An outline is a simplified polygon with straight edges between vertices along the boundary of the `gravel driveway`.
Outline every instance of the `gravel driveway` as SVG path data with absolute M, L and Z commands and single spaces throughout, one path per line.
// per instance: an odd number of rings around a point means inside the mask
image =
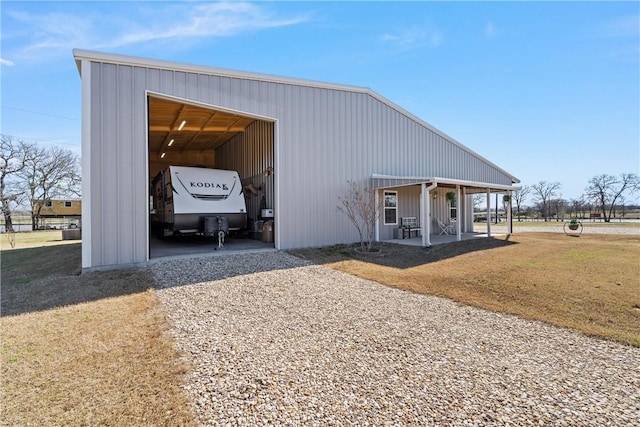
M 505 315 L 462 306 L 445 299 L 409 293 L 303 261 L 286 253 L 273 252 L 158 262 L 153 265 L 160 300 L 173 325 L 177 346 L 193 365 L 185 387 L 192 399 L 193 407 L 203 425 L 485 425 L 622 426 L 640 425 L 640 349 L 585 336 L 579 333 Z

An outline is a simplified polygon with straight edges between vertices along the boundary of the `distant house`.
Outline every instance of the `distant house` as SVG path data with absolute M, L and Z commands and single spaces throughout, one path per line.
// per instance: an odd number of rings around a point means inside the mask
M 44 202 L 41 207 L 39 213 L 39 227 L 44 228 L 57 225 L 64 226 L 73 224 L 78 225 L 81 218 L 82 210 L 82 200 L 49 200 Z M 35 204 L 35 212 L 38 212 L 41 202 Z

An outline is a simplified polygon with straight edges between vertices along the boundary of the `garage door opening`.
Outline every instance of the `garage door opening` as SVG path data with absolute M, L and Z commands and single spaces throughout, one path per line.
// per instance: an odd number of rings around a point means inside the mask
M 208 253 L 271 249 L 275 247 L 274 218 L 275 183 L 274 176 L 274 122 L 238 112 L 151 93 L 148 99 L 149 258 L 196 255 Z

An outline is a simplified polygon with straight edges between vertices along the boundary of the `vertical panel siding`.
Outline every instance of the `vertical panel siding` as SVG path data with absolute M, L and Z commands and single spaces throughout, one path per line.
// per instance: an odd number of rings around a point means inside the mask
M 103 110 L 100 134 L 103 144 L 101 148 L 102 168 L 99 183 L 109 183 L 107 186 L 103 185 L 102 202 L 104 208 L 102 221 L 100 227 L 103 235 L 102 244 L 102 254 L 107 265 L 118 263 L 119 242 L 116 230 L 119 218 L 118 214 L 121 201 L 121 195 L 118 191 L 118 177 L 119 173 L 118 162 L 118 157 L 121 153 L 118 146 L 117 131 L 118 103 L 116 87 L 123 82 L 117 82 L 117 65 L 106 64 L 103 68 L 103 84 L 101 88 L 103 95 L 103 102 L 111 108 Z
M 102 68 L 97 64 L 92 64 L 91 69 L 91 90 L 90 101 L 92 105 L 90 108 L 91 119 L 90 136 L 91 153 L 92 157 L 88 162 L 91 166 L 89 171 L 82 170 L 83 175 L 90 172 L 90 193 L 82 196 L 91 198 L 91 217 L 86 219 L 84 217 L 82 221 L 91 221 L 91 231 L 92 235 L 90 253 L 91 251 L 91 266 L 103 265 L 103 258 L 104 232 L 102 228 L 104 207 L 102 201 L 107 195 L 103 194 L 102 181 L 102 167 L 103 163 L 102 154 L 102 109 L 98 108 L 103 104 L 103 96 L 101 88 L 103 83 L 102 72 Z M 83 146 L 86 144 L 83 140 Z
M 148 180 L 149 174 L 146 167 L 148 159 L 147 131 L 146 126 L 138 126 L 137 123 L 147 123 L 146 109 L 148 104 L 145 96 L 140 96 L 146 89 L 147 70 L 142 68 L 134 68 L 133 84 L 132 88 L 133 100 L 132 130 L 133 134 L 132 148 L 133 152 L 132 156 L 133 180 L 130 185 L 133 190 L 129 196 L 133 209 L 132 227 L 136 227 L 131 231 L 132 236 L 133 262 L 143 262 L 147 260 L 148 254 L 148 238 L 145 232 L 148 228 L 148 197 L 149 185 Z
M 134 191 L 124 191 L 132 186 L 134 179 L 134 165 L 133 161 L 135 148 L 133 137 L 134 132 L 133 119 L 133 83 L 132 68 L 127 66 L 119 66 L 117 75 L 118 81 L 117 89 L 118 115 L 117 119 L 118 171 L 115 176 L 117 182 L 116 187 L 119 192 L 123 192 L 118 203 L 118 218 L 131 218 L 131 220 L 117 223 L 113 231 L 119 241 L 135 237 L 133 231 L 133 224 L 135 216 L 133 214 L 135 201 L 133 197 Z M 134 245 L 121 245 L 118 249 L 118 264 L 123 260 L 134 259 Z
M 147 219 L 148 187 L 145 161 L 147 157 L 145 112 L 146 108 L 145 90 L 150 90 L 181 98 L 278 120 L 278 147 L 274 139 L 274 123 L 258 120 L 244 133 L 218 150 L 215 160 L 217 166 L 240 170 L 242 177 L 265 186 L 268 207 L 275 207 L 275 175 L 281 186 L 279 190 L 280 248 L 291 248 L 357 241 L 357 234 L 344 215 L 337 210 L 338 198 L 344 195 L 347 181 L 366 182 L 372 173 L 412 176 L 429 176 L 506 184 L 511 184 L 510 178 L 427 128 L 366 93 L 218 76 L 94 62 L 91 69 L 91 192 L 92 226 L 92 262 L 94 266 L 141 262 L 147 258 Z M 418 216 L 419 187 L 408 187 L 400 192 L 401 215 Z M 276 148 L 279 161 L 278 168 L 268 178 L 261 173 L 269 167 L 275 168 Z M 257 215 L 257 202 L 250 201 L 251 214 Z M 434 216 L 447 213 L 444 207 L 434 210 Z
M 264 195 L 267 208 L 274 209 L 274 184 L 273 173 L 264 173 L 274 168 L 273 156 L 274 138 L 274 123 L 256 120 L 244 132 L 217 149 L 215 155 L 217 168 L 232 170 L 238 171 L 244 187 L 250 184 L 255 188 L 260 190 L 259 194 L 254 194 L 249 191 L 245 192 L 248 217 L 253 220 L 257 220 L 260 214 L 262 199 Z

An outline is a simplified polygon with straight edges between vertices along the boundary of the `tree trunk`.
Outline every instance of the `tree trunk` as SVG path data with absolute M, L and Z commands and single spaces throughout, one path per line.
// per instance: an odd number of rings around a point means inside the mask
M 14 232 L 14 228 L 13 227 L 11 214 L 10 210 L 8 206 L 3 206 L 3 212 L 4 216 L 5 224 L 5 232 Z M 3 205 L 7 205 L 7 202 L 3 202 Z

